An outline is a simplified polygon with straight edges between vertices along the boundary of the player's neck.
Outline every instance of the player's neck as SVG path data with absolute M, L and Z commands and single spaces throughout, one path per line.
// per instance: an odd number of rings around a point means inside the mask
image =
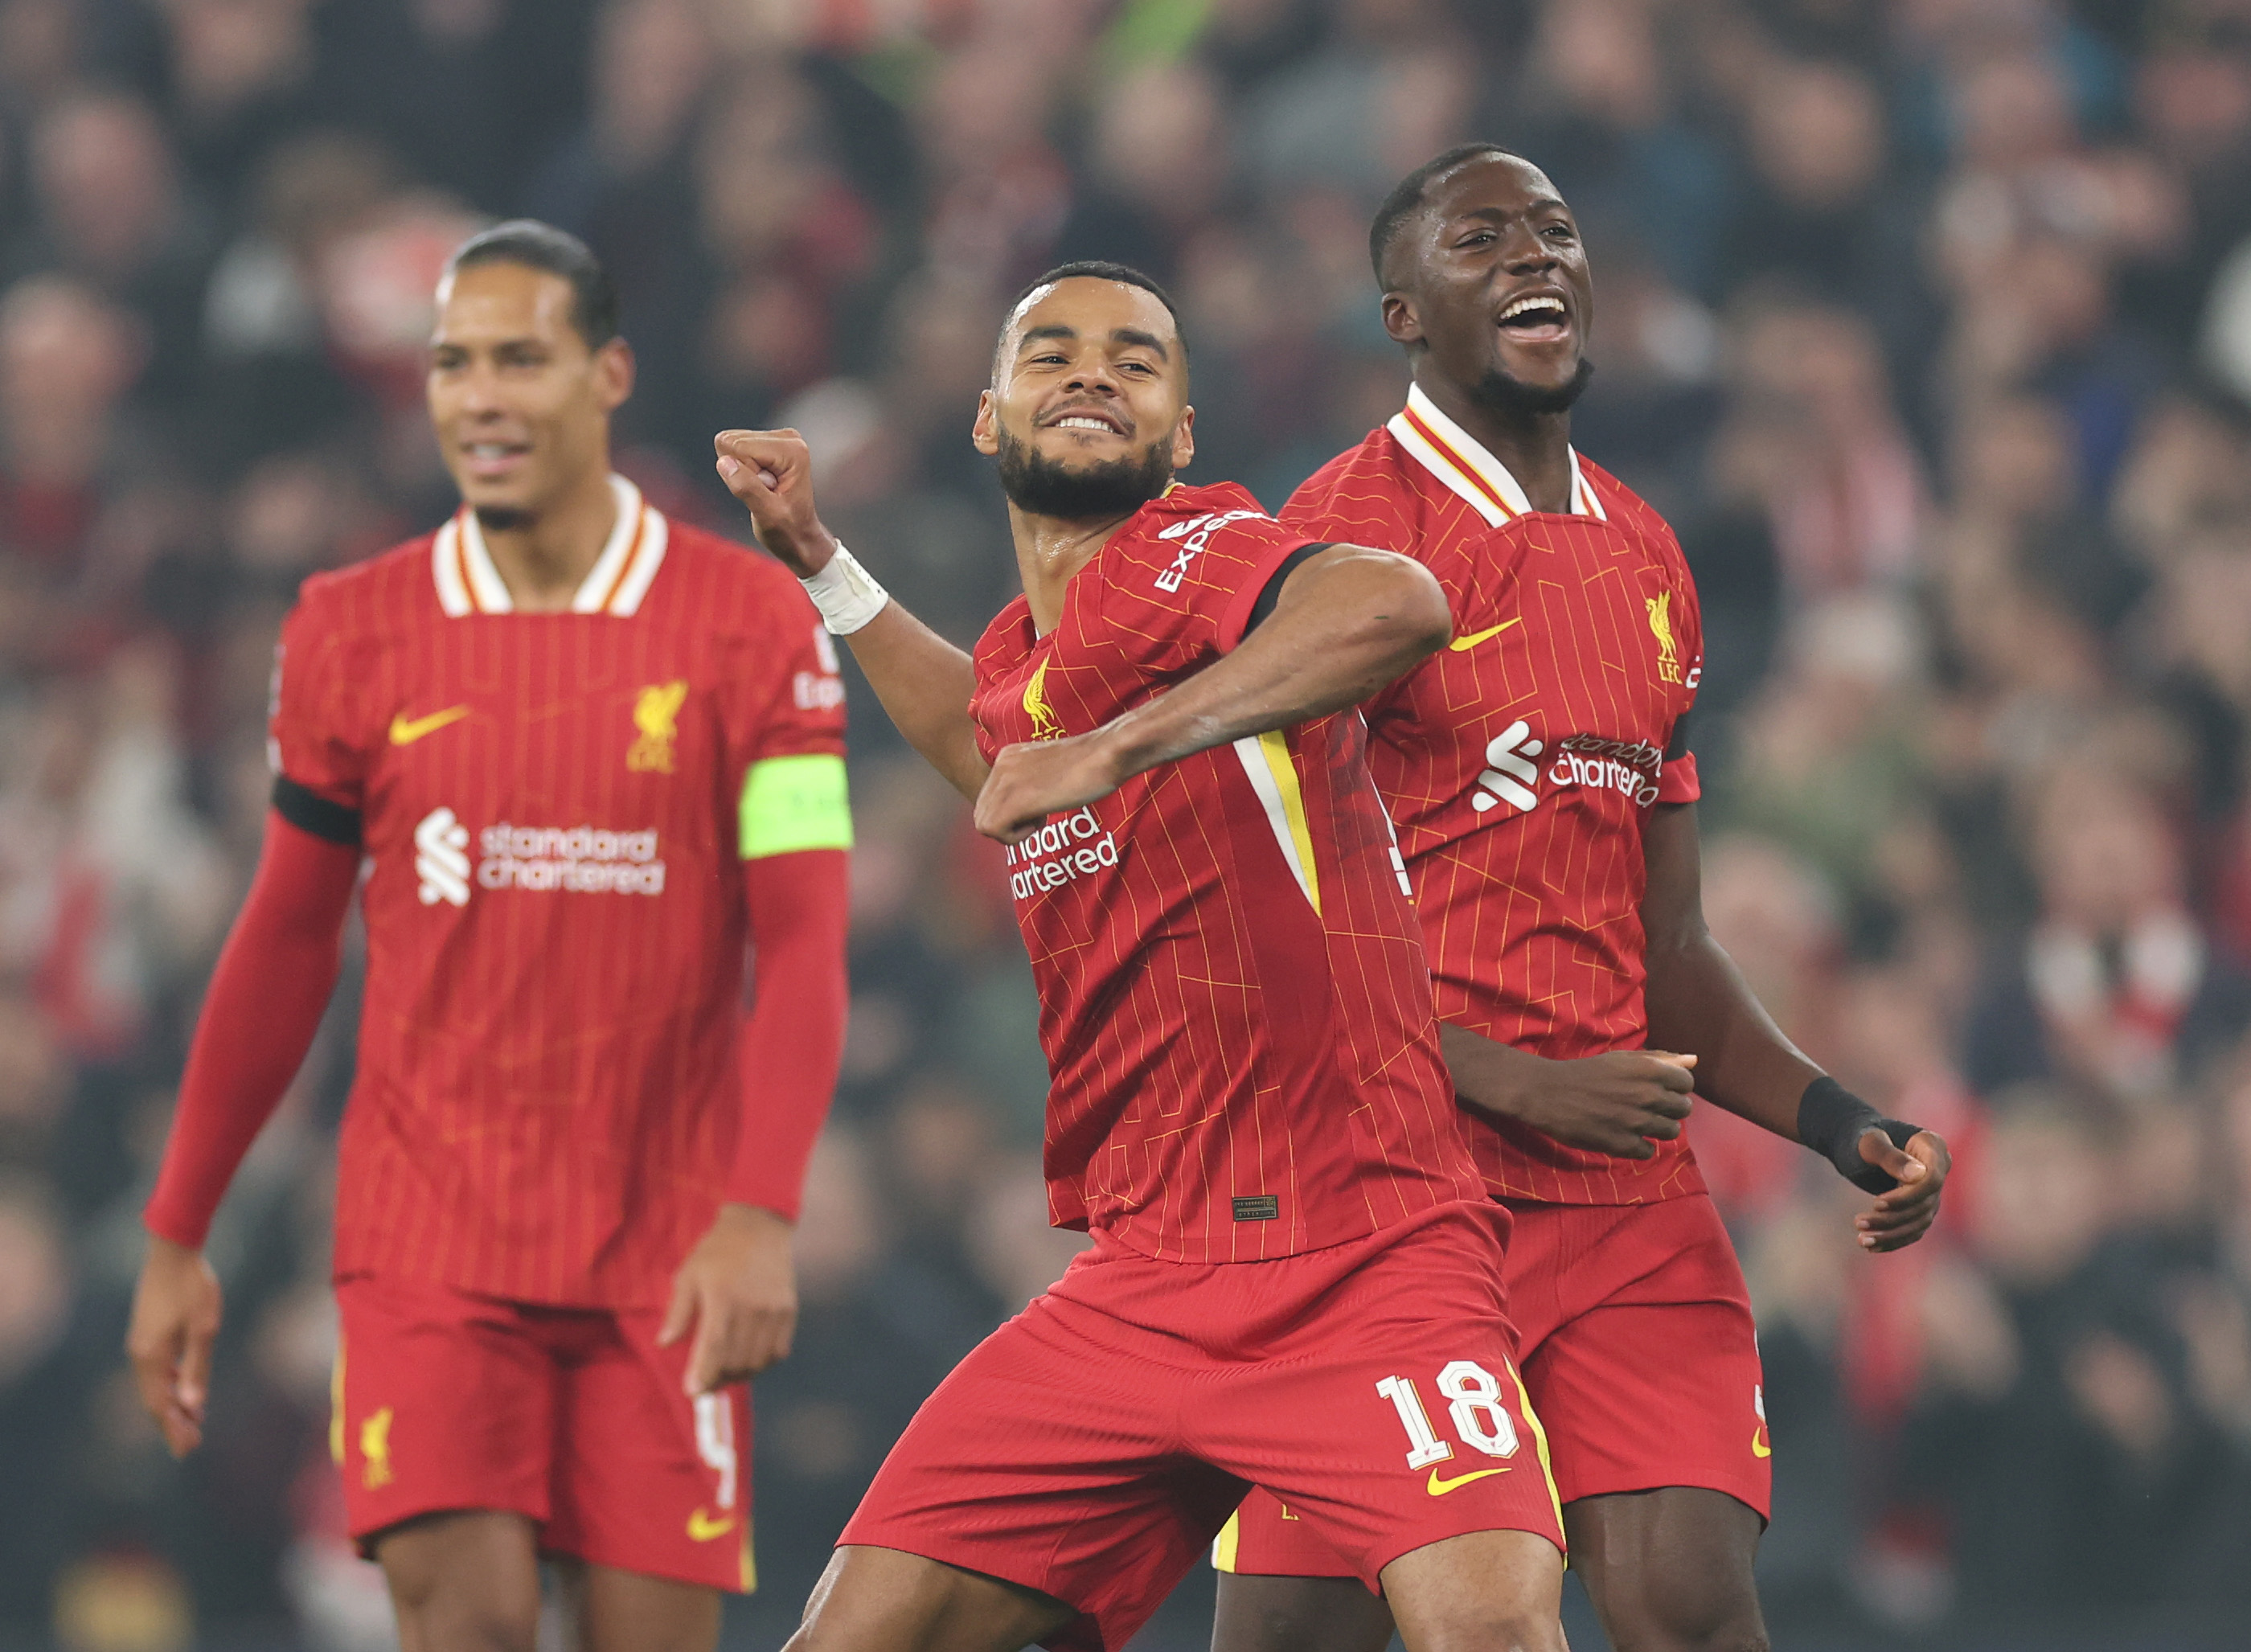
M 1475 398 L 1462 387 L 1433 377 L 1416 380 L 1423 391 L 1444 413 L 1504 466 L 1520 485 L 1534 511 L 1569 515 L 1574 506 L 1569 412 L 1503 412 Z
M 507 586 L 516 612 L 564 612 L 599 560 L 616 523 L 618 504 L 606 466 L 592 468 L 565 494 L 522 525 L 497 529 L 480 520 L 480 529 L 495 569 Z
M 1058 518 L 1024 512 L 1011 502 L 1009 515 L 1019 569 L 1036 633 L 1044 636 L 1059 623 L 1068 583 L 1134 513 L 1090 520 Z

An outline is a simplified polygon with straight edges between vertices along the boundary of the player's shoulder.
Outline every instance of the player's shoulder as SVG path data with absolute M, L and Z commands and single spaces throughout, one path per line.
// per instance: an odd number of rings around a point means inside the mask
M 1191 543 L 1198 554 L 1223 545 L 1239 547 L 1249 542 L 1264 543 L 1282 536 L 1285 530 L 1246 487 L 1230 481 L 1196 486 L 1174 483 L 1165 494 L 1143 506 L 1110 543 L 1110 562 L 1174 563 Z
M 1019 593 L 995 615 L 976 643 L 971 653 L 975 672 L 980 681 L 1009 671 L 1029 655 L 1036 640 L 1028 598 Z
M 794 624 L 814 612 L 798 578 L 768 552 L 696 524 L 667 515 L 665 561 L 700 619 L 716 625 L 761 625 L 780 619 Z
M 433 557 L 438 529 L 399 543 L 359 561 L 308 577 L 301 584 L 289 625 L 297 633 L 364 634 L 422 618 L 424 609 L 435 612 L 437 606 Z
M 1420 538 L 1416 529 L 1421 513 L 1422 497 L 1413 480 L 1412 460 L 1388 426 L 1378 426 L 1361 441 L 1332 457 L 1295 489 L 1281 511 L 1282 521 L 1309 533 L 1396 550 L 1413 550 L 1414 546 L 1393 541 Z
M 1638 535 L 1678 554 L 1678 541 L 1669 523 L 1658 510 L 1611 473 L 1581 454 L 1576 457 L 1583 480 L 1601 504 L 1610 522 Z
M 786 568 L 765 550 L 675 515 L 666 514 L 668 562 L 676 556 L 682 567 L 713 578 L 727 581 L 738 589 L 765 591 L 798 588 L 798 582 Z

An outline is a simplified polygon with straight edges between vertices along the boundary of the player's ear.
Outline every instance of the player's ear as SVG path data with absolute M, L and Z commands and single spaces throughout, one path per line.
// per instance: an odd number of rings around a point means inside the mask
M 604 412 L 611 412 L 630 397 L 636 379 L 637 363 L 630 346 L 622 337 L 613 337 L 594 352 L 593 370 L 596 395 Z
M 1382 301 L 1382 319 L 1388 335 L 1403 346 L 1412 346 L 1424 342 L 1423 325 L 1412 297 L 1396 290 L 1385 292 Z
M 989 458 L 998 453 L 997 407 L 994 392 L 988 388 L 981 392 L 971 434 L 973 445 L 978 452 Z
M 1187 468 L 1193 460 L 1195 449 L 1193 431 L 1195 411 L 1192 405 L 1183 407 L 1174 430 L 1172 440 L 1172 467 L 1174 472 Z

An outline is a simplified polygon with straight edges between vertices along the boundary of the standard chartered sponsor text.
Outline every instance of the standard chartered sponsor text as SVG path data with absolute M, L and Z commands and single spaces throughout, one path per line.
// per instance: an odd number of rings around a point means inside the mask
M 662 895 L 666 865 L 659 856 L 659 833 L 655 829 L 621 833 L 583 825 L 569 828 L 524 826 L 502 822 L 483 829 L 479 837 L 481 857 L 474 876 L 485 889 Z
M 1662 753 L 1646 743 L 1627 743 L 1590 736 L 1576 736 L 1562 742 L 1548 778 L 1558 785 L 1579 785 L 1617 791 L 1645 808 L 1655 803 L 1659 796 L 1658 772 L 1661 770 Z
M 1103 827 L 1088 806 L 1069 816 L 1050 821 L 1019 844 L 1009 847 L 1007 857 L 1013 897 L 1019 899 L 1061 887 L 1075 879 L 1118 865 L 1119 849 L 1113 834 Z

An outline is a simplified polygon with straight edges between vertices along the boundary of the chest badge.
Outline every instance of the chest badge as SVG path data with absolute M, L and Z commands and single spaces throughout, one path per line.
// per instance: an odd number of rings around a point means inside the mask
M 1661 681 L 1677 684 L 1681 681 L 1676 646 L 1670 614 L 1671 591 L 1667 591 L 1645 599 L 1649 626 L 1659 644 L 1658 675 Z
M 1066 737 L 1066 731 L 1055 715 L 1045 694 L 1045 679 L 1050 661 L 1043 660 L 1035 671 L 1028 683 L 1022 700 L 1022 708 L 1032 719 L 1031 739 L 1041 741 Z
M 678 715 L 689 692 L 684 680 L 645 687 L 641 690 L 633 711 L 633 720 L 639 733 L 627 754 L 627 765 L 631 771 L 674 772 Z

